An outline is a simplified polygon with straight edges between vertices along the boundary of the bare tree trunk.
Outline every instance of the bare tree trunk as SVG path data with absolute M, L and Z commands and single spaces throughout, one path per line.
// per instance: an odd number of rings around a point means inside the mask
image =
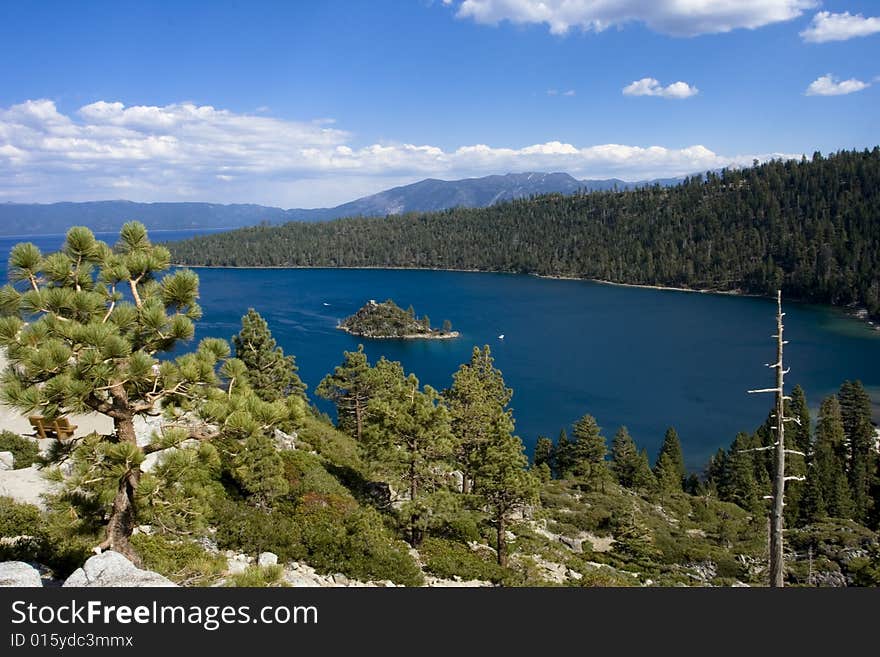
M 507 566 L 508 557 L 507 552 L 507 548 L 505 534 L 505 521 L 504 514 L 502 513 L 498 515 L 496 520 L 497 540 L 497 560 L 499 565 L 503 567 Z
M 784 377 L 785 371 L 783 367 L 783 327 L 781 301 L 781 291 L 777 291 L 777 359 L 775 364 L 776 374 L 776 422 L 777 432 L 775 472 L 772 502 L 770 548 L 770 587 L 784 587 L 784 558 L 783 545 L 785 470 L 785 449 L 784 430 L 785 426 L 784 405 Z
M 422 532 L 418 527 L 419 515 L 414 513 L 411 517 L 410 526 L 410 544 L 413 548 L 417 548 L 420 544 L 422 539 Z M 414 505 L 418 492 L 418 483 L 416 475 L 415 458 L 412 457 L 410 463 L 410 500 Z
M 355 396 L 355 406 L 356 428 L 356 437 L 359 444 L 362 444 L 363 422 L 363 411 L 360 400 Z
M 129 541 L 136 525 L 136 509 L 135 494 L 141 475 L 140 466 L 132 466 L 120 479 L 108 522 L 106 532 L 106 539 L 99 547 L 116 551 L 124 555 L 137 565 L 140 565 L 140 560 Z M 133 423 L 133 416 L 114 418 L 114 425 L 119 442 L 126 442 L 136 445 L 136 436 Z

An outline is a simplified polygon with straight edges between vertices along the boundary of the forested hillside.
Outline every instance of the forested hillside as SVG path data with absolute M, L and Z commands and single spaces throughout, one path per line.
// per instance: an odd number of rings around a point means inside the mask
M 376 219 L 344 219 L 322 224 L 291 223 L 278 227 L 261 226 L 208 236 L 170 245 L 174 261 L 194 265 L 239 266 L 316 266 L 445 268 L 519 272 L 600 279 L 626 283 L 653 284 L 767 294 L 781 287 L 786 297 L 839 305 L 862 304 L 874 315 L 880 313 L 880 146 L 868 151 L 842 151 L 826 157 L 816 153 L 811 160 L 776 161 L 741 170 L 727 170 L 689 179 L 673 189 L 658 186 L 623 192 L 598 192 L 568 196 L 551 194 L 480 209 L 457 209 Z

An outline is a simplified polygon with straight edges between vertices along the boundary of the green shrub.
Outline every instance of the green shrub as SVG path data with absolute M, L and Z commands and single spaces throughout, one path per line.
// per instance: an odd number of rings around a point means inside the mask
M 384 527 L 379 513 L 371 508 L 362 508 L 345 499 L 308 495 L 298 512 L 302 535 L 302 542 L 307 554 L 306 561 L 318 571 L 327 573 L 340 572 L 350 577 L 363 580 L 388 580 L 408 586 L 419 586 L 423 580 L 420 570 L 410 556 L 407 547 L 400 541 L 392 537 Z
M 283 561 L 302 559 L 305 555 L 301 540 L 300 528 L 294 517 L 294 508 L 292 504 L 279 505 L 271 510 L 259 509 L 243 502 L 225 501 L 216 509 L 216 541 L 221 548 L 231 549 L 254 555 L 267 551 L 273 552 Z
M 131 541 L 142 560 L 145 568 L 155 571 L 182 585 L 201 586 L 209 585 L 222 575 L 226 567 L 226 558 L 221 555 L 210 554 L 194 542 L 170 540 L 167 536 L 138 534 L 133 536 Z
M 318 456 L 299 450 L 281 452 L 281 457 L 283 462 L 284 476 L 287 481 L 289 490 L 288 494 L 293 498 L 298 499 L 308 493 L 316 493 L 326 495 L 346 496 L 347 491 L 334 476 L 327 472 Z
M 354 439 L 336 429 L 331 425 L 314 416 L 307 416 L 298 432 L 298 438 L 309 444 L 327 461 L 337 466 L 350 468 L 357 471 L 363 471 L 364 467 L 360 457 L 358 445 Z
M 40 462 L 39 447 L 35 440 L 23 437 L 12 432 L 3 430 L 0 434 L 0 452 L 5 451 L 10 451 L 13 455 L 13 465 L 14 469 L 20 469 L 29 467 L 34 463 Z
M 436 576 L 449 579 L 457 576 L 467 580 L 479 580 L 499 583 L 508 579 L 511 575 L 511 571 L 498 565 L 493 554 L 486 550 L 473 551 L 467 545 L 457 542 L 439 538 L 429 537 L 424 540 L 419 549 L 420 554 L 426 570 Z
M 226 502 L 217 512 L 218 521 L 216 538 L 219 546 L 255 555 L 267 550 L 275 553 L 281 561 L 304 561 L 322 573 L 341 573 L 359 580 L 389 580 L 409 586 L 422 584 L 422 576 L 403 543 L 393 538 L 384 527 L 380 515 L 373 509 L 360 507 L 348 496 L 322 494 L 312 492 L 304 494 L 299 505 L 287 503 L 268 511 L 239 502 Z
M 5 538 L 24 537 L 28 538 L 19 538 L 13 543 L 0 543 L 0 561 L 9 561 L 14 560 L 29 561 L 37 559 L 45 543 L 40 511 L 36 506 L 19 503 L 8 497 L 0 497 L 0 537 Z

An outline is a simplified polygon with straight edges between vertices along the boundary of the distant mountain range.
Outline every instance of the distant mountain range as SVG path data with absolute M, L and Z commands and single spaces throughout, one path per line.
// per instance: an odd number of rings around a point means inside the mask
M 670 186 L 679 183 L 684 178 L 674 178 L 629 182 L 617 179 L 595 180 L 579 180 L 565 173 L 512 173 L 449 181 L 430 179 L 390 189 L 331 208 L 301 209 L 285 209 L 252 204 L 174 203 L 139 203 L 127 201 L 64 202 L 47 204 L 0 203 L 0 234 L 9 235 L 65 232 L 70 225 L 86 225 L 96 231 L 115 231 L 126 221 L 137 219 L 153 230 L 197 228 L 237 228 L 266 222 L 276 224 L 292 221 L 323 221 L 348 216 L 383 216 L 402 213 L 435 211 L 453 207 L 486 207 L 496 203 L 539 194 L 586 192 L 630 189 L 655 184 Z

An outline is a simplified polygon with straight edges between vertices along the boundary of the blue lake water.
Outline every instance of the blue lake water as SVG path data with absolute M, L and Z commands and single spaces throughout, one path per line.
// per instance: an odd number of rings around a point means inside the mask
M 239 330 L 241 316 L 252 306 L 265 317 L 281 347 L 296 356 L 300 374 L 311 390 L 342 359 L 342 352 L 363 343 L 372 362 L 382 356 L 399 361 L 425 383 L 441 390 L 451 384 L 451 375 L 477 345 L 488 344 L 514 395 L 513 404 L 518 433 L 530 448 L 540 433 L 553 437 L 584 413 L 595 415 L 609 440 L 617 427 L 625 423 L 638 444 L 655 456 L 667 426 L 675 426 L 681 437 L 688 467 L 699 470 L 719 446 L 728 446 L 738 430 L 752 431 L 763 422 L 772 402 L 767 395 L 747 395 L 746 389 L 772 386 L 772 372 L 763 365 L 774 359 L 775 302 L 764 299 L 613 286 L 583 281 L 552 280 L 520 275 L 425 271 L 304 269 L 296 270 L 199 269 L 204 318 L 197 326 L 197 337 L 230 337 Z M 880 398 L 880 333 L 830 308 L 786 303 L 788 384 L 802 384 L 813 409 L 845 379 L 862 379 L 876 403 Z M 449 318 L 462 337 L 443 341 L 372 341 L 350 336 L 336 329 L 337 322 L 371 299 L 379 301 L 392 297 L 402 308 L 412 304 L 419 315 L 428 314 L 434 326 Z M 43 236 L 33 240 L 46 250 L 58 247 L 62 236 Z M 196 231 L 153 233 L 154 240 L 179 239 Z M 0 238 L 2 257 L 22 237 Z

